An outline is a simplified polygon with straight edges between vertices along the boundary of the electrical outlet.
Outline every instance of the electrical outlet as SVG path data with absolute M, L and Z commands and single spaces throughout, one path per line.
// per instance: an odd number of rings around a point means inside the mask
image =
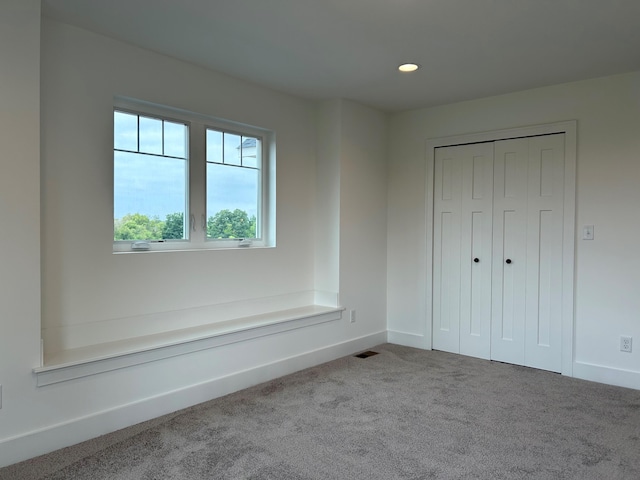
M 350 310 L 350 323 L 355 323 L 356 321 L 356 311 L 354 310 Z
M 620 350 L 623 352 L 631 353 L 632 351 L 632 337 L 628 336 L 621 336 L 620 339 Z

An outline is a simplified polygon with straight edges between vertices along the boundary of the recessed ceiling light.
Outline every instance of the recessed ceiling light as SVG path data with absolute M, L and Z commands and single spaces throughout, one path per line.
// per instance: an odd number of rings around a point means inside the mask
M 401 64 L 398 68 L 399 71 L 404 72 L 411 72 L 415 71 L 420 68 L 418 64 L 410 63 Z

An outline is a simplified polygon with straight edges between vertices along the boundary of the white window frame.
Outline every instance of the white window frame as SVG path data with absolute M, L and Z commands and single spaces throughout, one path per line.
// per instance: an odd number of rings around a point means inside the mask
M 187 209 L 185 213 L 186 239 L 173 239 L 150 241 L 113 240 L 113 253 L 147 253 L 161 251 L 180 251 L 275 247 L 275 132 L 211 116 L 125 97 L 114 97 L 113 112 L 119 111 L 177 122 L 185 123 L 189 129 L 188 148 Z M 257 223 L 255 239 L 211 239 L 206 236 L 208 214 L 206 210 L 206 129 L 211 129 L 233 134 L 261 138 L 261 157 Z M 133 248 L 134 244 L 145 248 L 141 250 Z M 112 162 L 115 157 L 112 150 Z

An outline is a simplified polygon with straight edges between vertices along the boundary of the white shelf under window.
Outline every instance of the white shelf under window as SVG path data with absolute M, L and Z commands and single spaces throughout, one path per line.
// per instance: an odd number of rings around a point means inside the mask
M 38 386 L 43 386 L 172 357 L 275 334 L 341 319 L 344 308 L 310 305 L 302 307 L 246 317 L 210 324 L 101 344 L 61 351 L 45 359 L 45 364 L 33 370 L 36 377 Z

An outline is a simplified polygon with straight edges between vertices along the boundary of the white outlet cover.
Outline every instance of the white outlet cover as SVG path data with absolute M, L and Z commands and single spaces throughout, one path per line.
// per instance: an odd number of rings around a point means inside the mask
M 631 353 L 632 351 L 632 337 L 626 336 L 621 336 L 620 341 L 620 350 L 623 352 Z

